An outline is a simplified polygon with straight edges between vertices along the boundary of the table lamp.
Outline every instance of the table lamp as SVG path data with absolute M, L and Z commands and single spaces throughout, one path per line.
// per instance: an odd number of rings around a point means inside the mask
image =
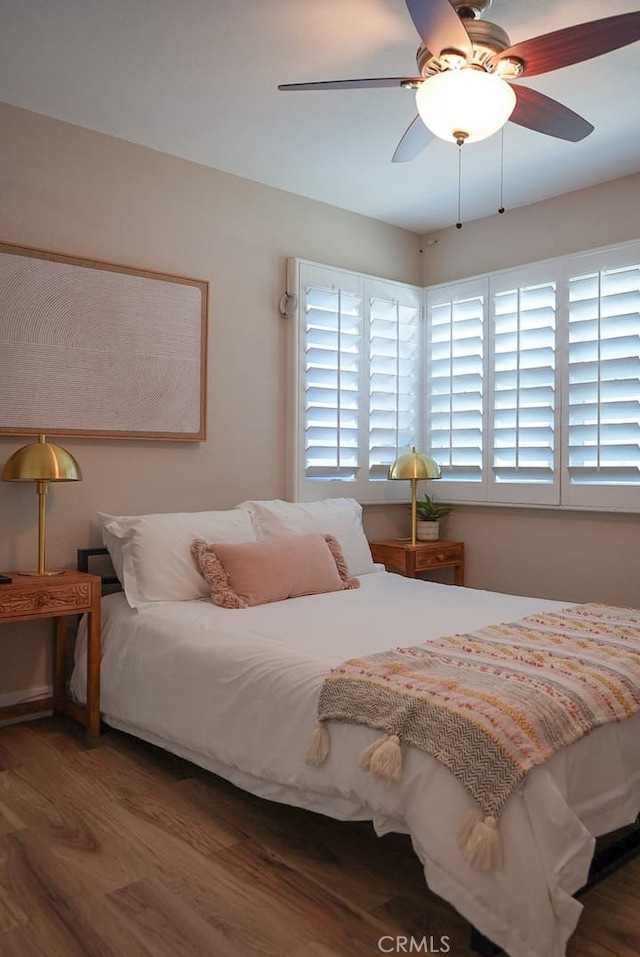
M 62 571 L 47 571 L 45 567 L 46 543 L 46 498 L 50 482 L 82 480 L 81 469 L 73 456 L 60 446 L 45 441 L 45 434 L 40 434 L 37 442 L 23 447 L 14 452 L 5 464 L 1 478 L 5 481 L 23 482 L 30 481 L 35 482 L 39 505 L 38 538 L 38 568 L 34 571 L 27 571 L 22 574 L 44 576 L 62 575 Z
M 411 545 L 415 547 L 417 540 L 417 500 L 416 496 L 417 484 L 418 480 L 442 478 L 440 467 L 436 461 L 427 455 L 417 452 L 413 446 L 411 452 L 401 455 L 389 468 L 388 476 L 389 480 L 409 480 L 411 484 Z

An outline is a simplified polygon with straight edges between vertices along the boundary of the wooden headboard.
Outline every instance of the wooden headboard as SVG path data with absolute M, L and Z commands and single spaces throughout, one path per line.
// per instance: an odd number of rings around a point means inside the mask
M 121 585 L 115 573 L 108 550 L 104 547 L 96 547 L 94 548 L 82 548 L 77 550 L 77 557 L 76 566 L 78 571 L 99 575 L 102 582 L 102 595 L 121 590 Z

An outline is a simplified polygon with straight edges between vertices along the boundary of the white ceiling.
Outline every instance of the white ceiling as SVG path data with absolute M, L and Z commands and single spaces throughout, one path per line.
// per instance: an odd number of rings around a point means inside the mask
M 276 90 L 278 83 L 414 74 L 419 39 L 403 0 L 0 0 L 0 100 L 423 233 L 457 221 L 457 147 L 436 140 L 411 163 L 391 164 L 392 151 L 416 113 L 413 93 L 399 89 L 284 93 Z M 640 42 L 627 48 L 523 82 L 569 106 L 595 125 L 595 132 L 577 145 L 507 124 L 504 137 L 504 198 L 507 209 L 640 171 Z M 638 0 L 495 0 L 486 17 L 506 29 L 512 43 L 573 24 L 637 9 Z M 500 205 L 500 135 L 462 149 L 462 218 L 466 221 L 495 213 Z

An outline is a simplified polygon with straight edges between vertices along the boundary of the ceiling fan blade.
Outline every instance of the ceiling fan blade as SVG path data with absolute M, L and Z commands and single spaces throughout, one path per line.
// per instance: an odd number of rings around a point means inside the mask
M 566 28 L 518 43 L 492 57 L 489 62 L 494 68 L 502 58 L 515 57 L 523 61 L 524 65 L 523 75 L 530 76 L 538 75 L 578 63 L 628 45 L 640 39 L 640 11 L 613 16 Z
M 306 91 L 352 89 L 365 89 L 419 85 L 425 78 L 420 76 L 418 77 L 396 77 L 337 80 L 315 82 L 284 84 L 278 85 L 278 90 L 285 91 Z
M 461 20 L 448 0 L 406 0 L 407 7 L 410 15 L 423 43 L 434 56 L 438 56 L 443 49 L 455 49 L 470 58 L 472 54 L 472 45 L 468 34 Z
M 516 105 L 510 117 L 510 121 L 526 128 L 558 138 L 574 142 L 578 142 L 590 134 L 594 128 L 592 124 L 562 104 L 533 89 L 513 84 L 513 88 L 516 95 Z
M 403 135 L 397 146 L 392 158 L 393 163 L 407 162 L 413 159 L 430 143 L 433 138 L 433 134 L 425 125 L 418 114 Z

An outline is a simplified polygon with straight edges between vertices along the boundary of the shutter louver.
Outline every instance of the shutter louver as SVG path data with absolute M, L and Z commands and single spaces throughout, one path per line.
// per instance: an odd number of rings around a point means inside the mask
M 628 267 L 594 272 L 569 279 L 569 309 L 568 462 L 571 486 L 640 486 L 640 264 Z

